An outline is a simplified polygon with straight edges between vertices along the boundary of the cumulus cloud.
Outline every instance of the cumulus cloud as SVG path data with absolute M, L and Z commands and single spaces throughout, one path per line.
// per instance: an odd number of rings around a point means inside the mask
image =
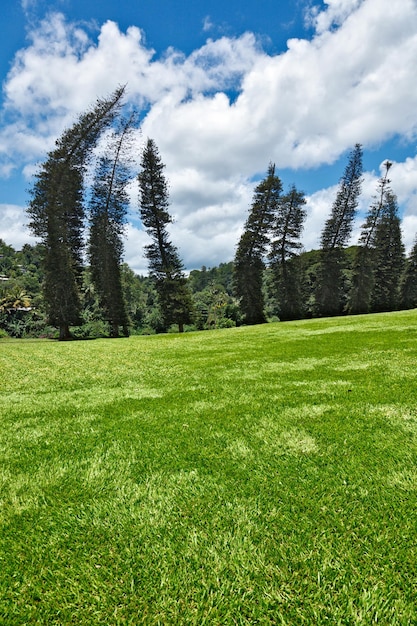
M 323 10 L 316 6 L 310 7 L 307 12 L 306 18 L 308 23 L 314 26 L 318 33 L 322 33 L 332 28 L 341 25 L 353 13 L 354 13 L 363 1 L 364 0 L 323 0 L 327 8 Z
M 21 206 L 9 204 L 0 204 L 0 236 L 7 244 L 12 246 L 16 249 L 20 249 L 26 243 L 34 244 L 36 241 L 34 237 L 29 236 L 26 230 L 25 215 Z
M 98 97 L 111 93 L 118 84 L 127 84 L 129 101 L 143 111 L 142 135 L 152 137 L 158 145 L 170 184 L 172 213 L 177 217 L 172 232 L 188 266 L 211 265 L 231 258 L 252 198 L 254 176 L 265 174 L 269 160 L 279 168 L 308 169 L 333 162 L 358 141 L 370 149 L 393 137 L 415 138 L 417 129 L 417 91 L 410 88 L 417 80 L 417 7 L 414 0 L 326 0 L 324 8 L 309 12 L 315 30 L 311 39 L 290 39 L 286 51 L 276 55 L 266 55 L 253 34 L 211 40 L 188 56 L 170 48 L 159 58 L 146 44 L 140 25 L 133 25 L 122 33 L 116 23 L 108 21 L 96 32 L 85 25 L 68 23 L 62 14 L 50 14 L 30 32 L 30 44 L 18 52 L 4 86 L 3 126 L 0 131 L 0 168 L 6 175 L 18 167 L 30 173 L 65 126 Z M 417 212 L 416 157 L 394 164 L 392 170 L 393 187 L 404 209 L 407 229 L 414 225 Z M 334 188 L 319 190 L 308 198 L 308 217 L 304 240 L 306 247 L 317 246 L 321 230 L 334 198 Z M 136 250 L 144 235 L 135 225 L 130 227 L 126 259 L 141 267 Z M 365 177 L 370 188 L 377 180 L 379 173 L 370 173 Z M 209 17 L 205 18 L 205 29 L 213 28 Z

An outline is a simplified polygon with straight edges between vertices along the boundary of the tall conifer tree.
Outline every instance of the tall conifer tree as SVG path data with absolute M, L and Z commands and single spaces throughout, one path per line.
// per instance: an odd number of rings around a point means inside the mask
M 353 264 L 351 288 L 348 300 L 348 312 L 352 314 L 369 313 L 371 306 L 371 299 L 374 283 L 375 256 L 374 252 L 375 244 L 375 236 L 377 225 L 381 217 L 386 199 L 386 194 L 390 191 L 388 173 L 393 163 L 386 161 L 384 164 L 385 172 L 378 182 L 378 192 L 373 201 L 370 207 L 363 226 Z
M 167 226 L 172 222 L 172 218 L 168 211 L 169 204 L 167 183 L 163 171 L 165 167 L 161 160 L 158 149 L 152 139 L 148 139 L 142 155 L 141 166 L 141 171 L 138 177 L 140 192 L 140 214 L 142 222 L 153 241 L 146 248 L 146 254 L 149 264 L 150 275 L 154 281 L 165 326 L 166 329 L 173 323 L 178 324 L 179 332 L 183 332 L 184 324 L 191 323 L 193 308 L 191 294 L 188 289 L 184 272 L 184 267 L 177 249 L 170 240 Z
M 270 163 L 266 178 L 261 181 L 255 189 L 251 210 L 245 224 L 243 233 L 238 244 L 234 262 L 234 291 L 239 300 L 244 322 L 248 324 L 256 324 L 265 322 L 263 286 L 263 274 L 265 267 L 265 258 L 270 240 L 270 232 L 277 214 L 279 200 L 282 189 L 282 182 L 275 173 L 275 165 Z
M 128 317 L 124 300 L 121 277 L 121 268 L 123 249 L 122 237 L 129 201 L 126 188 L 130 180 L 129 157 L 128 153 L 135 115 L 125 120 L 121 120 L 117 128 L 108 139 L 105 152 L 99 161 L 93 185 L 89 208 L 90 229 L 88 250 L 89 254 L 92 280 L 99 298 L 103 316 L 109 322 L 112 336 L 116 338 L 119 334 L 119 326 L 122 326 L 124 335 L 128 335 Z
M 44 295 L 49 322 L 60 329 L 59 336 L 61 340 L 70 338 L 69 326 L 79 324 L 81 305 L 79 292 L 82 262 L 83 239 L 82 234 L 85 219 L 83 200 L 85 168 L 92 151 L 104 129 L 112 123 L 120 108 L 125 88 L 118 88 L 108 99 L 98 100 L 93 108 L 80 116 L 77 122 L 56 141 L 56 148 L 48 154 L 48 158 L 41 167 L 31 191 L 32 198 L 27 211 L 31 221 L 29 225 L 34 235 L 41 238 L 44 252 L 44 268 L 45 272 Z
M 347 244 L 352 231 L 353 223 L 361 189 L 362 179 L 362 148 L 360 144 L 356 144 L 349 157 L 332 209 L 331 214 L 324 227 L 321 239 L 321 257 L 316 294 L 316 302 L 317 312 L 321 315 L 337 315 L 343 312 L 342 288 L 342 277 L 345 261 L 344 248 Z
M 404 267 L 404 251 L 396 196 L 389 190 L 385 195 L 385 199 L 382 209 L 382 213 L 375 227 L 374 248 L 374 281 L 371 299 L 371 310 L 375 312 L 392 311 L 399 308 L 400 300 L 400 280 Z
M 300 239 L 306 217 L 305 200 L 304 194 L 292 186 L 288 193 L 281 197 L 278 204 L 276 220 L 273 226 L 272 233 L 275 238 L 272 243 L 270 255 L 275 297 L 278 303 L 278 312 L 281 320 L 297 319 L 301 317 L 303 306 L 302 301 L 300 272 L 297 261 L 297 255 L 302 247 Z

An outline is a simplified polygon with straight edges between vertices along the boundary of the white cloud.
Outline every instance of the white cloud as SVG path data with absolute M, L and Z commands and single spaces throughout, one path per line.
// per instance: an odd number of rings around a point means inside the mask
M 302 239 L 305 249 L 317 249 L 320 244 L 320 235 L 324 225 L 325 221 L 329 216 L 331 206 L 333 202 L 338 188 L 335 186 L 327 189 L 320 190 L 310 196 L 306 197 L 306 203 L 307 217 Z
M 213 29 L 214 25 L 209 15 L 208 15 L 204 18 L 203 23 L 203 31 L 206 32 L 207 32 Z
M 150 243 L 150 241 L 146 233 L 136 227 L 130 222 L 126 227 L 125 253 L 124 256 L 125 260 L 132 269 L 132 270 L 141 275 L 146 275 L 148 272 L 147 265 L 147 261 L 144 256 L 144 246 Z
M 347 20 L 350 14 L 354 13 L 363 1 L 364 0 L 324 0 L 324 4 L 328 5 L 326 9 L 320 11 L 318 7 L 314 6 L 310 8 L 307 14 L 307 19 L 309 23 L 314 25 L 318 33 L 322 33 L 330 29 L 335 26 L 338 26 Z
M 406 215 L 402 222 L 402 228 L 403 242 L 405 246 L 407 255 L 411 250 L 417 239 L 417 214 L 413 214 L 411 215 Z
M 37 0 L 21 0 L 21 4 L 22 8 L 25 12 L 27 12 L 31 9 L 35 7 L 37 3 Z
M 4 240 L 7 244 L 12 246 L 16 249 L 20 249 L 26 243 L 36 244 L 35 238 L 30 236 L 26 226 L 25 214 L 23 208 L 17 205 L 7 204 L 0 204 L 0 238 Z
M 415 138 L 417 131 L 417 91 L 411 87 L 417 83 L 417 7 L 414 0 L 326 0 L 326 8 L 313 14 L 316 31 L 311 40 L 291 39 L 284 53 L 272 57 L 263 52 L 252 34 L 209 41 L 187 57 L 171 48 L 158 60 L 145 43 L 141 29 L 134 25 L 122 33 L 114 22 L 105 22 L 97 34 L 79 25 L 67 23 L 61 14 L 50 15 L 31 32 L 31 45 L 19 51 L 4 86 L 5 104 L 3 115 L 8 122 L 0 131 L 0 153 L 5 174 L 15 167 L 25 167 L 31 173 L 34 161 L 43 157 L 63 128 L 98 97 L 112 92 L 117 85 L 127 83 L 130 102 L 146 107 L 142 137 L 150 136 L 157 142 L 170 184 L 172 212 L 178 219 L 172 231 L 187 262 L 210 265 L 231 258 L 251 200 L 253 175 L 264 173 L 270 160 L 279 168 L 311 168 L 333 162 L 358 141 L 372 148 L 393 137 Z M 417 210 L 417 159 L 411 158 L 392 167 L 394 186 L 411 229 Z M 324 221 L 330 210 L 334 192 L 332 188 L 312 194 L 308 201 L 309 216 L 305 233 L 305 247 L 316 246 Z M 126 253 L 136 260 L 134 248 L 141 238 L 132 227 Z M 205 21 L 206 28 L 213 26 L 208 16 Z M 369 174 L 369 181 L 375 182 L 376 176 Z

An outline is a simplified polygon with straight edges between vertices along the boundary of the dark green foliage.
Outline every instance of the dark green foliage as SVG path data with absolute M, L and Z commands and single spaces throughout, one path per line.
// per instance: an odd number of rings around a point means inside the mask
M 344 247 L 350 236 L 360 193 L 361 193 L 362 175 L 362 148 L 360 144 L 356 144 L 349 156 L 349 161 L 346 167 L 342 178 L 339 184 L 339 188 L 332 209 L 331 215 L 325 224 L 321 239 L 321 248 L 327 250 Z
M 42 250 L 40 245 L 32 246 L 26 243 L 20 251 L 15 251 L 13 247 L 6 244 L 0 239 L 0 330 L 13 337 L 27 337 L 38 336 L 51 330 L 45 327 L 41 284 L 44 277 L 40 266 Z
M 189 275 L 188 282 L 189 287 L 192 292 L 195 310 L 195 325 L 197 329 L 209 329 L 235 326 L 241 322 L 240 310 L 237 300 L 233 296 L 233 262 L 222 263 L 217 267 L 207 269 L 204 265 L 200 270 L 192 270 Z
M 245 224 L 243 233 L 238 244 L 234 262 L 234 287 L 236 296 L 239 300 L 244 323 L 249 324 L 265 323 L 266 319 L 264 309 L 263 280 L 263 272 L 265 268 L 265 257 L 270 239 L 270 234 L 277 214 L 282 186 L 281 180 L 275 174 L 275 164 L 270 164 L 266 178 L 259 183 L 255 190 L 251 209 Z
M 0 238 L 0 291 L 25 292 L 30 297 L 32 306 L 40 307 L 42 305 L 41 290 L 41 284 L 43 279 L 42 262 L 43 251 L 41 245 L 35 245 L 25 244 L 21 250 L 17 251 L 11 246 L 6 245 Z
M 177 324 L 180 332 L 184 330 L 184 324 L 191 323 L 193 305 L 184 274 L 184 268 L 177 249 L 170 240 L 167 225 L 173 221 L 169 213 L 168 186 L 163 172 L 164 168 L 157 147 L 152 139 L 148 139 L 141 159 L 141 171 L 138 177 L 140 192 L 140 214 L 142 222 L 153 241 L 150 245 L 146 246 L 146 254 L 149 264 L 150 275 L 154 281 L 158 296 L 165 329 L 168 329 L 171 324 Z
M 70 338 L 69 326 L 77 324 L 81 321 L 81 305 L 80 292 L 83 242 L 82 235 L 84 220 L 83 192 L 85 167 L 102 131 L 112 123 L 120 107 L 124 88 L 119 88 L 107 100 L 98 100 L 93 108 L 79 117 L 78 121 L 57 140 L 55 149 L 49 153 L 48 158 L 42 165 L 31 191 L 32 198 L 27 211 L 30 218 L 30 227 L 34 235 L 41 238 L 43 244 L 45 280 L 44 285 L 44 296 L 49 322 L 60 329 L 60 339 Z
M 13 247 L 8 245 L 0 238 L 0 278 L 5 281 L 8 279 L 11 271 L 15 265 L 15 251 Z
M 316 307 L 318 315 L 340 315 L 343 310 L 342 283 L 343 279 L 344 259 L 343 249 L 347 243 L 352 231 L 353 222 L 361 190 L 362 176 L 362 148 L 360 144 L 356 144 L 354 149 L 351 153 L 337 192 L 336 198 L 333 204 L 331 214 L 324 227 L 321 239 L 321 264 L 317 282 Z
M 341 315 L 343 311 L 343 271 L 345 268 L 345 257 L 343 248 L 336 248 L 332 249 L 322 249 L 320 252 L 320 263 L 317 275 L 317 286 L 315 308 L 315 313 L 322 316 L 334 316 Z
M 355 314 L 368 313 L 371 308 L 371 298 L 374 282 L 374 269 L 375 263 L 374 256 L 374 240 L 376 227 L 380 218 L 389 184 L 388 173 L 392 164 L 387 160 L 385 163 L 385 173 L 378 183 L 378 193 L 370 207 L 363 226 L 353 266 L 351 290 L 349 296 L 347 309 L 349 313 Z
M 126 308 L 130 323 L 134 330 L 142 328 L 145 324 L 147 309 L 147 294 L 146 287 L 152 288 L 148 277 L 140 277 L 125 263 L 121 264 L 121 276 L 123 292 L 123 297 L 126 304 Z
M 360 241 L 360 245 L 357 251 L 352 274 L 352 287 L 349 297 L 348 312 L 353 313 L 362 313 L 395 310 L 399 308 L 401 300 L 400 294 L 401 276 L 404 266 L 404 248 L 401 235 L 400 223 L 396 198 L 389 186 L 388 173 L 392 164 L 387 160 L 385 164 L 385 173 L 378 183 L 378 192 L 370 208 L 363 226 Z
M 134 117 L 132 116 L 127 120 L 121 122 L 117 131 L 113 133 L 108 143 L 105 155 L 99 161 L 93 186 L 90 204 L 90 221 L 89 252 L 92 280 L 98 294 L 104 319 L 109 322 L 112 336 L 116 338 L 119 334 L 119 326 L 123 327 L 124 334 L 128 336 L 128 318 L 123 293 L 121 277 L 121 266 L 123 250 L 122 234 L 129 202 L 129 198 L 126 188 L 130 180 L 129 162 L 126 151 L 129 147 L 131 131 L 133 127 Z
M 300 239 L 306 215 L 304 194 L 296 190 L 295 186 L 292 186 L 288 193 L 280 198 L 278 205 L 276 221 L 273 227 L 273 234 L 275 238 L 272 244 L 270 255 L 275 297 L 278 303 L 278 315 L 281 320 L 297 319 L 302 317 L 303 307 L 301 289 L 300 269 L 296 257 L 302 247 Z
M 277 315 L 281 321 L 300 319 L 304 316 L 305 309 L 302 294 L 302 279 L 300 265 L 298 257 L 294 257 L 283 264 L 278 264 L 274 267 L 273 282 L 273 291 L 277 304 Z
M 243 235 L 240 240 L 238 250 L 235 259 L 236 276 L 235 281 L 235 293 L 239 300 L 240 306 L 245 324 L 258 324 L 266 322 L 266 318 L 264 310 L 263 279 L 263 274 L 265 267 L 263 259 L 256 256 L 250 256 L 243 252 L 245 245 L 247 251 L 250 246 L 248 242 L 248 238 Z
M 366 247 L 370 248 L 374 247 L 375 232 L 378 223 L 381 217 L 386 199 L 386 194 L 391 191 L 389 185 L 391 181 L 388 178 L 388 174 L 392 164 L 391 162 L 387 161 L 384 163 L 385 169 L 385 175 L 378 180 L 378 193 L 374 198 L 374 200 L 368 212 L 364 225 L 363 224 L 360 240 L 360 244 Z
M 184 332 L 184 324 L 190 324 L 192 321 L 193 304 L 192 297 L 187 285 L 187 281 L 184 275 L 177 274 L 172 277 L 159 278 L 155 283 L 160 307 L 166 329 L 172 324 L 178 325 L 179 332 Z
M 372 249 L 362 245 L 357 248 L 354 259 L 352 271 L 351 288 L 350 290 L 347 309 L 349 314 L 362 314 L 369 313 L 370 309 L 370 299 L 374 282 L 374 254 Z
M 400 280 L 404 267 L 404 244 L 403 246 L 396 196 L 390 191 L 386 191 L 381 216 L 375 228 L 374 245 L 374 282 L 371 300 L 371 310 L 375 312 L 388 311 L 393 311 L 399 308 L 400 302 Z
M 201 330 L 236 326 L 236 322 L 240 322 L 239 309 L 238 305 L 235 299 L 228 294 L 222 285 L 212 282 L 201 291 L 193 293 L 194 306 L 196 311 L 195 318 L 195 324 L 197 329 Z
M 81 308 L 80 291 L 82 267 L 82 232 L 84 212 L 82 201 L 83 178 L 82 173 L 78 168 L 68 167 L 62 173 L 60 182 L 62 194 L 51 199 L 51 206 L 47 207 L 48 233 L 43 243 L 45 251 L 44 266 L 45 277 L 44 288 L 44 298 L 48 321 L 52 325 L 61 329 L 61 338 L 66 339 L 69 335 L 69 326 L 81 324 Z M 54 175 L 48 183 L 54 185 Z M 54 162 L 51 168 L 55 168 Z
M 406 267 L 403 280 L 401 286 L 401 307 L 405 309 L 417 308 L 417 238 L 416 238 L 409 257 L 406 262 Z
M 189 275 L 188 282 L 193 293 L 202 291 L 209 286 L 214 285 L 221 287 L 229 296 L 233 296 L 233 279 L 234 265 L 232 261 L 228 263 L 220 263 L 218 267 L 209 268 L 202 266 L 201 270 L 192 270 Z
M 35 245 L 25 244 L 20 251 L 16 252 L 16 258 L 18 265 L 18 270 L 14 278 L 16 284 L 30 295 L 32 307 L 43 310 L 43 302 L 41 285 L 43 280 L 43 270 L 42 265 L 43 249 L 40 244 Z

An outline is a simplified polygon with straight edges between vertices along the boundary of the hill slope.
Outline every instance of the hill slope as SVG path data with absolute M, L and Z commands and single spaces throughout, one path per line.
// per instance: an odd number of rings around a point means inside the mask
M 409 624 L 417 622 L 416 591 L 417 395 L 416 391 L 417 313 L 407 312 L 295 322 L 209 332 L 68 343 L 18 340 L 0 342 L 0 413 L 1 423 L 0 464 L 2 476 L 0 618 L 1 624 L 371 624 Z

